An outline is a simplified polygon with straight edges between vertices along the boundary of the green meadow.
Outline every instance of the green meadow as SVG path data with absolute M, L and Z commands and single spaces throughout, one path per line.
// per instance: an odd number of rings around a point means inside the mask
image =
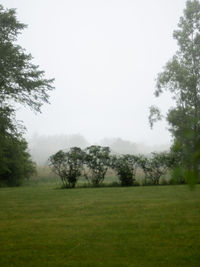
M 58 188 L 55 184 L 50 183 L 13 188 L 0 188 L 0 266 L 86 266 L 187 266 L 200 266 L 200 185 L 196 186 L 193 191 L 187 186 L 155 186 L 125 187 L 81 188 L 66 190 Z

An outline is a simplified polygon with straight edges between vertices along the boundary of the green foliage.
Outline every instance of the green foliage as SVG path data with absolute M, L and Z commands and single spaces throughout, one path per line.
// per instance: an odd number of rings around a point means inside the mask
M 0 169 L 0 186 L 18 186 L 22 184 L 22 183 L 25 179 L 29 179 L 35 172 L 35 165 L 32 161 L 28 152 L 27 151 L 27 144 L 25 140 L 23 139 L 18 138 L 14 137 L 10 138 L 8 137 L 2 140 L 1 138 L 0 143 L 0 160 L 1 164 Z
M 118 157 L 117 156 L 113 156 L 112 159 L 112 168 L 116 170 L 118 176 L 122 186 L 132 186 L 135 181 L 136 170 L 137 170 L 139 158 L 137 156 L 133 155 L 125 154 L 127 155 L 122 155 Z
M 48 80 L 44 78 L 44 71 L 40 71 L 37 66 L 31 63 L 32 56 L 30 54 L 26 54 L 23 48 L 16 44 L 17 37 L 26 26 L 17 20 L 15 10 L 11 9 L 5 10 L 0 4 L 0 103 L 8 103 L 10 106 L 10 100 L 28 106 L 36 111 L 40 111 L 40 107 L 44 102 L 48 102 L 49 94 L 48 96 L 48 91 L 52 90 L 51 84 L 53 80 Z
M 16 43 L 18 36 L 26 26 L 17 20 L 15 10 L 13 9 L 4 9 L 2 5 L 0 5 L 0 166 L 1 184 L 10 185 L 20 185 L 24 179 L 29 177 L 34 171 L 34 165 L 27 150 L 27 142 L 21 137 L 25 127 L 15 120 L 16 103 L 29 107 L 38 113 L 43 103 L 48 103 L 48 92 L 53 89 L 52 85 L 53 79 L 44 79 L 44 71 L 40 71 L 37 66 L 31 63 L 32 58 L 30 54 L 26 54 L 24 49 Z
M 18 130 L 19 128 L 17 123 L 15 120 L 14 113 L 14 109 L 10 108 L 12 107 L 4 106 L 3 103 L 0 107 L 0 138 L 3 138 L 7 136 L 11 137 L 12 136 L 17 136 L 19 135 Z
M 147 157 L 141 156 L 138 161 L 139 165 L 143 171 L 145 176 L 145 184 L 149 184 L 148 183 L 155 185 L 158 185 L 161 177 L 166 174 L 166 172 L 174 166 L 174 158 L 171 153 L 162 152 L 160 153 L 153 152 L 150 157 Z
M 72 149 L 71 147 L 69 152 L 58 151 L 56 154 L 52 155 L 49 159 L 49 164 L 52 169 L 61 179 L 64 188 L 74 188 L 81 174 L 81 172 L 83 165 L 83 153 L 81 149 L 77 147 L 73 147 Z
M 94 186 L 99 186 L 104 180 L 107 171 L 109 166 L 110 166 L 110 148 L 108 147 L 104 147 L 92 145 L 93 146 L 88 147 L 85 149 L 84 162 L 85 167 L 84 170 L 84 176 L 88 182 L 92 184 Z
M 148 120 L 149 118 L 149 122 L 151 129 L 153 128 L 153 124 L 158 121 L 162 120 L 163 115 L 162 117 L 161 112 L 159 108 L 155 106 L 151 106 L 150 109 L 150 114 Z
M 64 188 L 74 188 L 79 178 L 83 173 L 83 177 L 87 180 L 88 184 L 85 184 L 84 187 L 99 186 L 108 186 L 108 184 L 103 184 L 108 168 L 115 170 L 120 181 L 120 186 L 125 186 L 140 185 L 140 183 L 136 181 L 136 172 L 138 168 L 143 170 L 145 177 L 144 181 L 145 185 L 149 184 L 154 185 L 158 185 L 161 177 L 162 177 L 175 166 L 177 166 L 178 159 L 175 153 L 169 153 L 165 152 L 159 153 L 152 153 L 150 157 L 132 155 L 128 154 L 118 156 L 114 155 L 110 155 L 110 151 L 109 147 L 103 147 L 94 145 L 87 148 L 83 152 L 79 147 L 71 148 L 69 152 L 59 151 L 49 158 L 49 164 L 53 171 L 55 173 L 60 177 Z M 181 183 L 181 180 L 176 182 Z
M 27 143 L 22 137 L 19 131 L 19 127 L 14 117 L 13 113 L 13 109 L 7 106 L 7 107 L 2 105 L 0 108 L 0 186 L 16 186 L 21 185 L 24 180 L 30 178 L 35 172 L 35 165 L 32 161 L 28 152 Z
M 180 19 L 178 26 L 178 30 L 174 31 L 173 37 L 177 40 L 179 48 L 177 52 L 173 57 L 166 65 L 163 72 L 158 75 L 157 82 L 157 87 L 155 95 L 158 96 L 165 90 L 170 91 L 171 92 L 176 103 L 176 107 L 170 109 L 167 115 L 167 120 L 170 126 L 170 130 L 174 138 L 174 146 L 180 145 L 178 154 L 182 153 L 178 164 L 176 168 L 183 169 L 184 176 L 187 181 L 193 183 L 200 178 L 200 116 L 200 22 L 200 3 L 198 0 L 186 1 L 186 8 L 183 15 Z M 153 107 L 151 110 L 150 119 L 155 113 Z

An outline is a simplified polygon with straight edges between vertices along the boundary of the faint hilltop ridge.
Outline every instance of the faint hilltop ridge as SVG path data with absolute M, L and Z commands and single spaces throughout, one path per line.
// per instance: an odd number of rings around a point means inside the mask
M 100 145 L 108 146 L 110 147 L 113 153 L 122 154 L 148 154 L 155 151 L 159 152 L 162 151 L 166 151 L 170 149 L 170 144 L 153 145 L 151 146 L 147 145 L 143 143 L 140 144 L 134 143 L 130 141 L 121 139 L 122 138 L 104 138 L 100 143 L 102 144 Z
M 138 144 L 137 147 L 138 145 L 139 153 L 142 154 L 148 154 L 152 152 L 156 152 L 167 151 L 170 149 L 171 144 L 166 144 L 154 145 L 150 146 L 143 144 Z
M 48 165 L 48 157 L 60 150 L 67 150 L 71 147 L 77 146 L 83 149 L 90 145 L 91 145 L 84 137 L 79 134 L 67 135 L 61 134 L 63 135 L 53 135 L 49 136 L 35 135 L 29 140 L 29 147 L 32 158 L 38 165 Z M 155 151 L 166 151 L 170 149 L 170 144 L 166 144 L 153 146 L 149 146 L 144 144 L 138 144 L 127 140 L 123 140 L 122 138 L 104 138 L 103 140 L 97 143 L 97 145 L 108 146 L 111 148 L 112 153 L 121 154 L 148 154 Z
M 84 148 L 88 146 L 89 144 L 84 137 L 78 134 L 70 135 L 63 135 L 65 134 L 59 135 L 57 135 L 45 136 L 35 134 L 29 141 L 29 147 L 32 158 L 38 165 L 48 165 L 48 157 L 60 150 L 67 150 L 71 147 L 78 146 L 76 147 Z
M 133 143 L 127 140 L 124 140 L 120 138 L 105 138 L 99 143 L 103 146 L 109 146 L 111 149 L 112 153 L 123 154 L 137 154 L 139 153 L 138 148 L 136 143 Z

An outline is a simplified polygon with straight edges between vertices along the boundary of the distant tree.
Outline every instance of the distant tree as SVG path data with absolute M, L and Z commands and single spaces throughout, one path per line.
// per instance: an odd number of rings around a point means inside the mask
M 93 145 L 93 146 L 88 147 L 85 149 L 84 164 L 85 165 L 84 172 L 84 176 L 88 182 L 92 184 L 93 186 L 97 186 L 101 184 L 104 180 L 107 171 L 109 166 L 110 166 L 110 148 L 108 147 L 104 147 L 98 146 Z
M 164 89 L 171 92 L 176 102 L 176 107 L 170 109 L 167 115 L 167 120 L 170 126 L 170 130 L 174 139 L 174 145 L 176 148 L 172 150 L 181 152 L 182 156 L 178 166 L 184 173 L 185 179 L 192 183 L 196 182 L 200 175 L 200 2 L 197 0 L 190 0 L 186 2 L 186 8 L 183 15 L 180 19 L 178 26 L 178 30 L 174 31 L 173 37 L 177 40 L 179 48 L 177 52 L 173 57 L 166 65 L 164 71 L 159 74 L 157 80 L 157 88 L 155 94 L 157 97 L 162 93 Z M 151 124 L 161 117 L 158 109 L 152 107 L 149 119 Z
M 112 168 L 116 170 L 118 176 L 122 186 L 132 186 L 135 181 L 136 171 L 138 166 L 138 162 L 139 158 L 137 156 L 133 155 L 125 154 L 126 155 L 117 156 L 113 156 L 112 159 Z
M 27 145 L 25 141 L 22 137 L 22 130 L 23 126 L 18 123 L 15 118 L 16 107 L 16 103 L 29 107 L 34 111 L 39 112 L 42 104 L 48 102 L 49 97 L 48 92 L 53 89 L 52 85 L 53 79 L 44 79 L 44 72 L 39 70 L 37 66 L 31 63 L 32 58 L 30 54 L 26 54 L 24 49 L 16 43 L 18 35 L 26 26 L 18 21 L 16 17 L 16 13 L 14 9 L 4 9 L 2 5 L 0 5 L 0 171 L 2 179 L 9 185 L 16 184 L 16 177 L 18 176 L 20 181 L 27 177 L 27 173 L 23 164 L 27 163 L 32 170 L 33 165 L 30 161 L 30 156 L 27 151 Z M 14 161 L 13 154 L 17 157 Z M 13 176 L 13 184 L 11 181 Z
M 55 173 L 60 177 L 64 188 L 74 188 L 77 182 L 79 177 L 81 176 L 81 172 L 83 165 L 83 153 L 81 149 L 77 147 L 73 147 L 72 149 L 71 147 L 69 152 L 58 151 L 56 154 L 52 155 L 49 159 L 49 164 L 53 171 Z
M 125 154 L 131 154 L 136 153 L 138 152 L 138 148 L 136 144 L 126 140 L 124 140 L 120 138 L 105 138 L 101 141 L 104 146 L 109 146 L 112 152 L 112 153 Z
M 163 152 L 158 153 L 156 152 L 152 152 L 150 157 L 141 156 L 139 159 L 138 163 L 140 167 L 143 171 L 145 176 L 145 184 L 150 183 L 154 185 L 158 185 L 161 177 L 166 174 L 168 170 L 170 170 L 174 167 L 175 161 L 175 159 L 171 153 Z

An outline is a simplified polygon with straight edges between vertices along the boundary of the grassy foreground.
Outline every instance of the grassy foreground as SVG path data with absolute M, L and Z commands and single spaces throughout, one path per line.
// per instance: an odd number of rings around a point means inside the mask
M 199 266 L 200 260 L 200 185 L 193 192 L 186 186 L 161 186 L 121 188 L 82 188 L 70 190 L 53 189 L 51 185 L 33 187 L 5 188 L 0 188 L 0 266 L 97 266 Z

